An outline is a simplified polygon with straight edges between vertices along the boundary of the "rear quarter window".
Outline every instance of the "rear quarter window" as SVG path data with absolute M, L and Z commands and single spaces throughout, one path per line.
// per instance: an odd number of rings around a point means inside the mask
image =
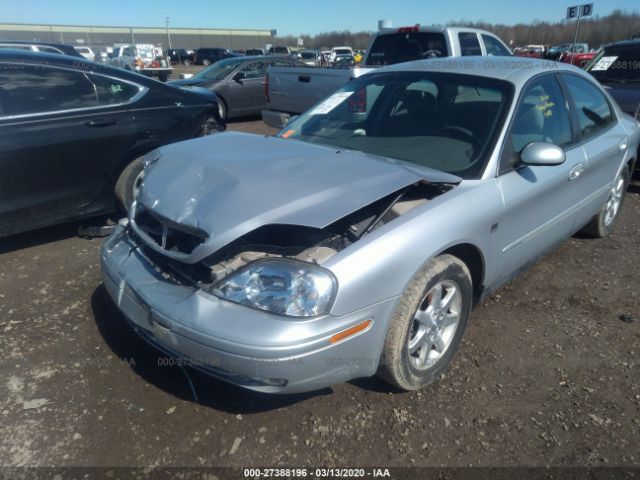
M 101 105 L 115 105 L 129 102 L 139 91 L 138 87 L 128 83 L 112 78 L 99 75 L 92 75 L 91 80 L 95 85 L 99 103 Z

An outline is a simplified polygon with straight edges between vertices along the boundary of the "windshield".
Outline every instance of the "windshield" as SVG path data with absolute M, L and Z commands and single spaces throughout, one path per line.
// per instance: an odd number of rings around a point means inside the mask
M 225 78 L 241 64 L 243 60 L 233 59 L 228 59 L 224 60 L 221 60 L 194 75 L 197 78 L 209 80 L 221 80 Z
M 481 175 L 491 151 L 494 138 L 501 125 L 514 88 L 509 82 L 468 75 L 433 72 L 390 72 L 369 74 L 352 81 L 288 125 L 278 136 L 302 141 L 375 154 L 439 170 L 466 178 L 477 178 Z
M 632 45 L 608 46 L 600 51 L 586 69 L 599 81 L 640 82 L 640 44 Z
M 313 52 L 301 52 L 300 56 L 304 59 L 314 59 L 316 58 L 316 54 Z
M 333 52 L 337 55 L 351 55 L 351 51 L 347 49 L 337 49 Z
M 410 32 L 406 33 L 383 34 L 376 37 L 366 61 L 366 66 L 373 66 L 388 65 L 425 58 L 449 56 L 448 55 L 444 34 L 435 32 Z

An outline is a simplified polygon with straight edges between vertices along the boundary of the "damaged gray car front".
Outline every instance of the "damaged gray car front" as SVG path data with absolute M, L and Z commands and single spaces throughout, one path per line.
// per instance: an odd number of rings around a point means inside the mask
M 558 146 L 546 135 L 530 132 L 517 152 L 518 168 L 501 172 L 505 146 L 521 140 L 515 126 L 532 78 L 545 70 L 487 69 L 480 59 L 470 74 L 437 62 L 383 69 L 355 80 L 297 119 L 275 138 L 230 132 L 164 147 L 147 155 L 145 171 L 127 225 L 120 227 L 102 248 L 103 284 L 134 329 L 156 347 L 222 379 L 254 390 L 283 393 L 307 391 L 377 373 L 400 389 L 417 389 L 433 381 L 450 361 L 461 340 L 473 303 L 567 236 L 598 219 L 616 194 L 615 188 L 626 188 L 628 168 L 637 153 L 638 125 L 611 106 L 614 119 L 608 131 L 590 141 L 603 145 L 624 137 L 630 147 L 586 181 L 596 187 L 589 193 L 557 193 L 586 147 Z M 542 101 L 536 91 L 533 108 L 545 119 L 571 114 Z M 538 201 L 542 211 L 527 218 L 529 201 Z M 553 84 L 544 84 L 550 94 L 557 94 Z M 605 227 L 612 228 L 618 209 Z

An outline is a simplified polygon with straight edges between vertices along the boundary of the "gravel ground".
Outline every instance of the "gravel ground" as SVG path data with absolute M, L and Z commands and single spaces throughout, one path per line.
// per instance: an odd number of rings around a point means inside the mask
M 180 368 L 160 366 L 163 356 L 144 343 L 128 328 L 101 285 L 98 252 L 102 240 L 77 238 L 77 224 L 64 225 L 0 240 L 0 466 L 242 466 L 293 465 L 384 466 L 640 465 L 640 309 L 639 305 L 640 225 L 640 184 L 632 184 L 615 235 L 603 240 L 574 237 L 475 309 L 461 349 L 441 380 L 421 392 L 396 393 L 375 378 L 359 380 L 316 393 L 292 396 L 267 396 L 246 391 L 194 372 L 190 372 L 199 401 L 195 402 L 187 379 Z M 270 133 L 258 120 L 230 124 L 229 129 Z

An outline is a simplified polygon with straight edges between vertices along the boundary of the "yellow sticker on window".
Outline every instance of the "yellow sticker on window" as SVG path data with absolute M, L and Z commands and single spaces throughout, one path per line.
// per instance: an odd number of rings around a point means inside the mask
M 552 116 L 553 112 L 552 110 L 555 105 L 555 103 L 549 100 L 549 95 L 541 95 L 539 98 L 539 104 L 535 107 L 543 113 L 544 117 L 548 118 Z

